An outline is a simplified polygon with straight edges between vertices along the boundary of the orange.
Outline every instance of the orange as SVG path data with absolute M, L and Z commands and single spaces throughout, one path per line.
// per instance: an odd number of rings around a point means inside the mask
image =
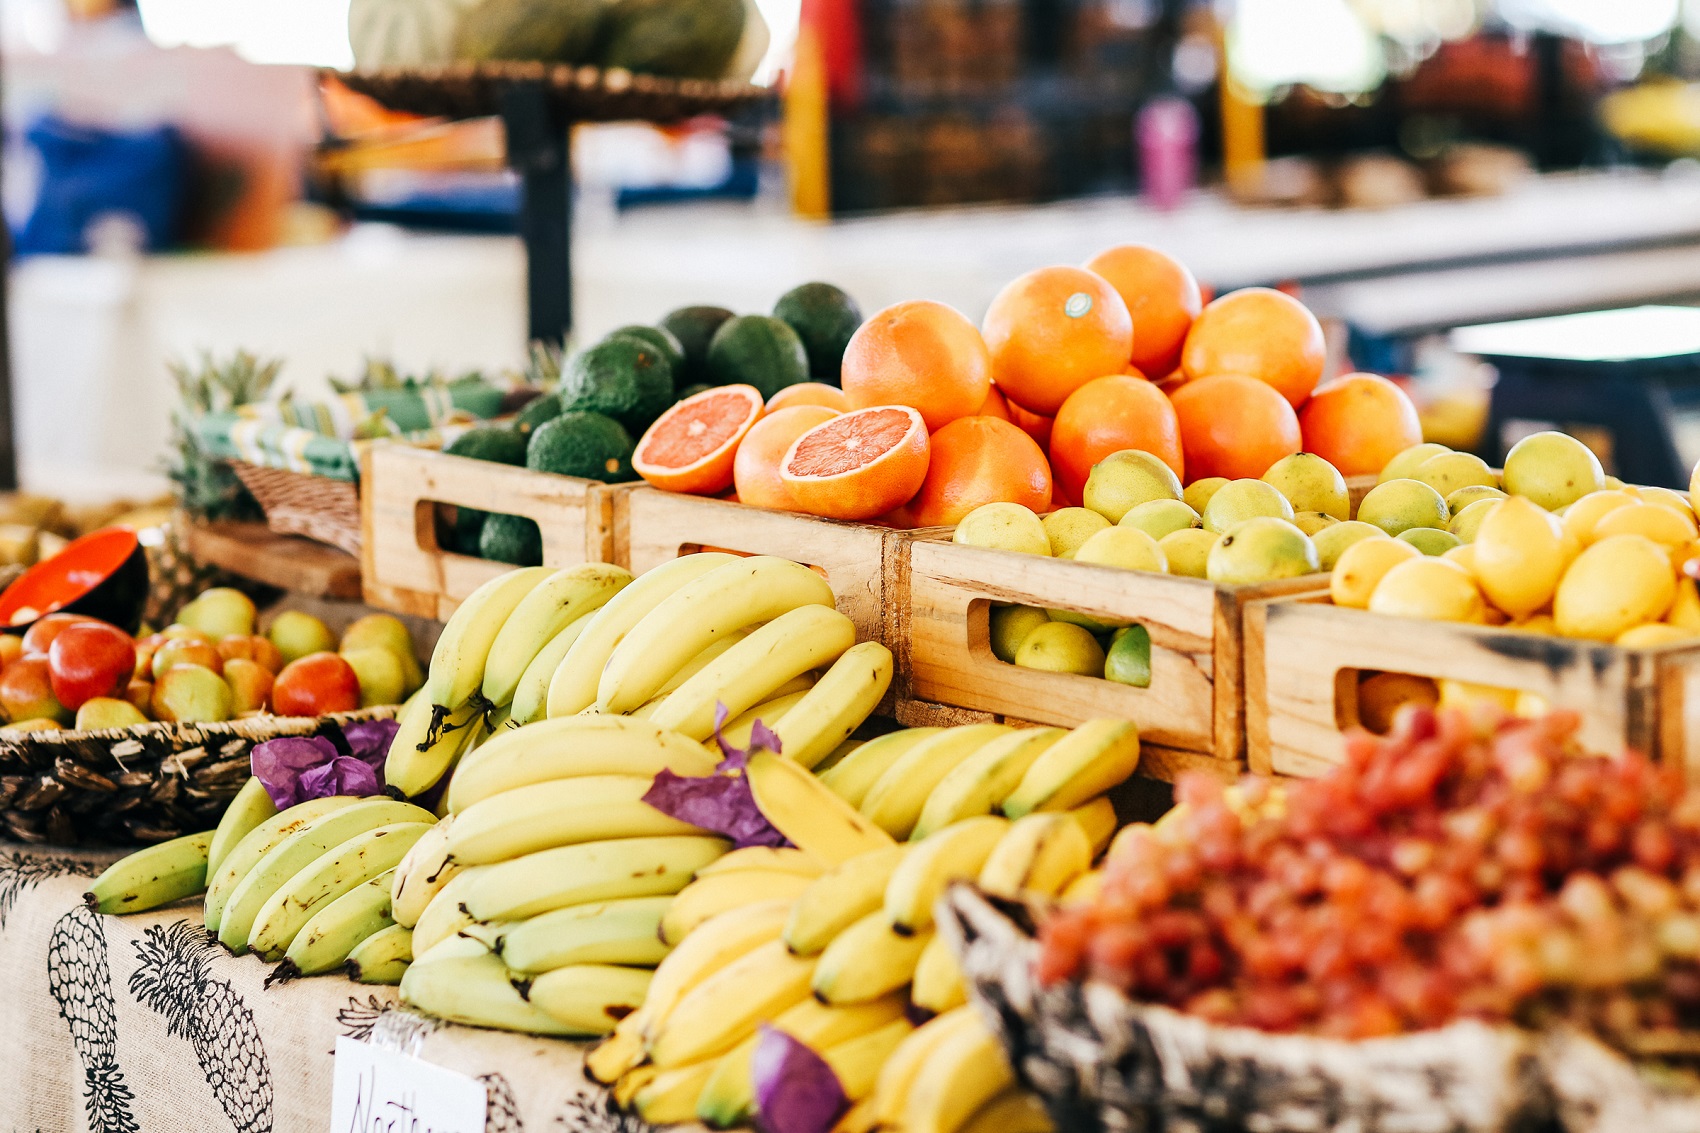
M 1133 354 L 1134 323 L 1122 298 L 1105 278 L 1077 266 L 1052 266 L 1031 271 L 1006 285 L 994 299 L 981 327 L 991 356 L 993 379 L 1007 400 L 1037 414 L 1053 416 L 1072 392 L 1092 379 L 1122 372 Z
M 983 503 L 1016 502 L 1037 513 L 1050 508 L 1052 481 L 1051 470 L 1041 449 L 1027 434 L 1011 423 L 993 417 L 979 416 L 958 419 L 932 435 L 930 462 L 923 485 L 905 510 L 914 526 L 954 525 Z
M 883 515 L 908 502 L 920 488 L 928 471 L 930 442 L 921 412 L 908 406 L 883 406 L 851 411 L 815 426 L 795 440 L 781 462 L 780 475 L 797 509 L 834 519 L 864 520 Z
M 1418 414 L 1411 400 L 1395 383 L 1377 375 L 1357 373 L 1341 376 L 1319 387 L 1298 414 L 1305 450 L 1329 460 L 1344 476 L 1377 475 L 1396 454 L 1423 441 Z
M 824 406 L 839 412 L 845 412 L 850 408 L 845 394 L 840 388 L 819 382 L 802 382 L 782 388 L 768 400 L 764 411 L 770 414 L 782 408 L 805 405 Z
M 1054 419 L 1049 449 L 1052 468 L 1061 491 L 1068 499 L 1080 499 L 1092 466 L 1113 452 L 1129 449 L 1143 450 L 1161 459 L 1184 480 L 1184 466 L 1180 427 L 1173 405 L 1156 386 L 1142 378 L 1111 375 L 1086 383 L 1066 400 Z
M 771 412 L 755 423 L 740 443 L 734 461 L 734 484 L 739 501 L 757 507 L 784 509 L 794 508 L 789 491 L 780 479 L 780 463 L 794 441 L 814 426 L 839 415 L 838 411 L 826 406 L 806 404 L 782 408 Z
M 1233 479 L 1260 479 L 1277 460 L 1301 450 L 1301 435 L 1297 416 L 1284 398 L 1269 385 L 1247 376 L 1226 374 L 1206 377 L 1182 385 L 1170 395 L 1178 420 L 1190 481 L 1213 477 Z
M 873 314 L 852 336 L 846 348 L 842 366 L 843 389 L 849 410 L 901 404 L 919 410 L 929 432 L 956 419 L 976 413 L 988 398 L 992 361 L 980 333 L 968 319 L 946 304 L 919 300 L 899 303 Z
M 1277 389 L 1295 409 L 1309 396 L 1322 376 L 1325 360 L 1325 344 L 1322 329 L 1314 315 L 1297 300 L 1270 288 L 1246 288 L 1215 299 L 1196 317 L 1184 343 L 1181 364 L 1188 381 L 1220 374 L 1237 374 L 1255 378 Z
M 1147 245 L 1125 244 L 1106 249 L 1085 263 L 1085 268 L 1105 278 L 1123 298 L 1132 316 L 1134 331 L 1132 362 L 1143 374 L 1165 375 L 1178 366 L 1183 342 L 1191 325 L 1203 307 L 1199 285 L 1189 270 L 1177 260 Z
M 634 470 L 651 485 L 667 490 L 706 495 L 720 494 L 732 486 L 734 455 L 743 438 L 763 413 L 762 393 L 751 385 L 735 384 L 710 389 L 680 401 L 664 412 L 645 432 L 636 447 L 632 462 Z
M 988 416 L 1012 422 L 1011 407 L 999 391 L 994 386 L 990 388 L 986 399 L 974 416 Z
M 1054 418 L 1031 413 L 1013 402 L 1005 400 L 1010 420 L 1030 436 L 1043 449 L 1048 449 L 1052 432 Z

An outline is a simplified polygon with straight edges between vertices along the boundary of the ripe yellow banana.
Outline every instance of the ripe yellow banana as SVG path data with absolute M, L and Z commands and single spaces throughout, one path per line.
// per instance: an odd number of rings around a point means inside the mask
M 1023 728 L 993 739 L 949 771 L 928 796 L 912 835 L 921 839 L 953 823 L 972 816 L 989 814 L 1000 809 L 1006 798 L 1016 790 L 1027 771 L 1044 752 L 1069 733 L 1062 728 Z
M 414 926 L 430 901 L 460 870 L 460 866 L 447 860 L 448 837 L 453 821 L 452 816 L 441 820 L 421 837 L 397 866 L 392 878 L 391 915 L 397 924 L 410 928 Z
M 1002 1044 L 978 1015 L 972 1015 L 972 1024 L 965 1023 L 948 1035 L 928 1054 L 920 1073 L 914 1079 L 903 1102 L 902 1127 L 915 1133 L 957 1133 L 978 1110 L 1016 1084 Z M 972 1013 L 972 1008 L 958 1008 Z
M 960 1133 L 1055 1133 L 1055 1126 L 1043 1103 L 1036 1094 L 1019 1087 L 1012 1087 L 985 1104 L 961 1126 Z
M 951 881 L 975 879 L 995 848 L 1009 831 L 1011 824 L 1000 816 L 984 815 L 964 820 L 916 843 L 893 873 L 885 891 L 883 907 L 886 918 L 899 935 L 929 929 L 934 924 L 934 905 Z
M 586 613 L 560 630 L 537 654 L 528 665 L 515 688 L 510 707 L 510 727 L 516 727 L 536 723 L 546 718 L 546 704 L 549 685 L 557 668 L 571 647 L 588 626 L 597 610 Z
M 610 1095 L 616 1109 L 622 1112 L 632 1112 L 637 1094 L 660 1075 L 660 1071 L 652 1065 L 645 1065 L 634 1067 L 622 1073 L 611 1085 Z
M 237 886 L 260 860 L 285 839 L 306 827 L 325 814 L 362 802 L 361 798 L 353 796 L 335 796 L 303 802 L 264 821 L 235 845 L 217 869 L 208 871 L 204 921 L 209 932 L 217 933 L 225 905 Z
M 255 916 L 247 947 L 262 959 L 269 961 L 281 960 L 293 941 L 316 913 L 356 887 L 390 872 L 430 825 L 419 821 L 385 825 L 355 836 L 323 855 L 274 892 Z
M 547 717 L 571 716 L 596 703 L 600 675 L 617 647 L 642 619 L 675 592 L 718 567 L 737 560 L 736 556 L 715 552 L 703 552 L 668 561 L 643 574 L 605 604 L 563 658 L 552 677 L 546 703 Z
M 1055 897 L 1091 866 L 1091 845 L 1082 825 L 1069 813 L 1043 812 L 1028 815 L 1016 820 L 985 862 L 978 879 L 979 887 L 994 895 L 1012 899 L 1023 892 Z
M 883 908 L 884 896 L 891 877 L 912 847 L 905 845 L 894 845 L 852 858 L 825 872 L 796 898 L 785 928 L 784 939 L 791 952 L 801 956 L 816 955 L 849 926 L 862 918 Z
M 745 773 L 758 809 L 793 844 L 829 866 L 839 864 L 863 853 L 893 845 L 893 839 L 825 787 L 808 771 L 789 759 L 759 750 L 746 761 Z
M 488 797 L 456 813 L 446 849 L 450 860 L 462 865 L 494 864 L 550 848 L 587 842 L 645 836 L 703 834 L 703 830 L 666 814 L 641 801 L 654 783 L 651 777 L 635 775 L 596 775 L 536 783 Z
M 720 737 L 730 747 L 746 749 L 750 746 L 754 725 L 759 721 L 770 729 L 806 695 L 813 686 L 813 680 L 806 674 L 788 682 L 775 691 L 775 695 L 732 719 L 720 729 Z
M 813 981 L 813 992 L 823 1003 L 846 1004 L 864 1002 L 884 996 L 911 984 L 921 953 L 934 934 L 931 928 L 904 935 L 895 932 L 881 909 L 853 923 L 831 942 L 820 955 Z
M 876 825 L 899 840 L 909 838 L 915 829 L 928 798 L 949 772 L 994 740 L 1008 735 L 1012 729 L 1002 724 L 972 724 L 948 729 L 916 745 L 887 769 L 865 796 L 859 809 Z
M 1087 836 L 1093 861 L 1107 847 L 1116 832 L 1118 821 L 1113 803 L 1107 797 L 1101 796 L 1068 812 L 1082 827 Z
M 574 1034 L 588 1037 L 611 1033 L 619 1020 L 641 1007 L 653 974 L 649 969 L 596 963 L 583 963 L 554 968 L 538 976 L 521 978 L 516 985 L 525 999 Z
M 465 902 L 468 893 L 479 877 L 491 867 L 472 867 L 463 870 L 448 882 L 428 903 L 413 927 L 413 951 L 416 956 L 422 956 L 443 942 L 453 938 L 476 920 L 466 910 Z
M 770 621 L 807 604 L 833 608 L 835 596 L 823 577 L 799 563 L 769 555 L 736 559 L 696 579 L 670 594 L 636 625 L 612 653 L 598 679 L 596 706 L 603 713 L 622 714 L 643 705 L 682 667 L 715 642 L 736 631 Z
M 1068 884 L 1058 897 L 1061 904 L 1089 904 L 1097 901 L 1102 890 L 1105 875 L 1103 868 L 1088 870 Z
M 772 940 L 741 956 L 688 991 L 656 1029 L 650 1041 L 650 1060 L 662 1070 L 683 1066 L 726 1053 L 756 1030 L 760 1023 L 769 1021 L 808 997 L 815 961 L 793 957 L 779 940 Z
M 447 794 L 450 812 L 459 812 L 491 796 L 536 783 L 587 776 L 624 774 L 652 777 L 664 768 L 685 776 L 712 775 L 718 762 L 701 744 L 647 722 L 620 717 L 588 715 L 549 719 L 498 735 L 467 756 L 456 769 Z
M 701 741 L 712 735 L 717 705 L 724 704 L 733 718 L 773 696 L 786 682 L 831 663 L 855 644 L 855 624 L 830 606 L 810 605 L 796 608 L 763 625 L 699 671 L 666 698 L 648 717 L 651 722 Z
M 592 1080 L 605 1085 L 613 1085 L 640 1065 L 644 1057 L 645 1043 L 642 1032 L 644 1012 L 641 1007 L 620 1021 L 609 1036 L 584 1053 L 585 1074 Z
M 840 656 L 807 694 L 772 727 L 781 739 L 783 753 L 803 767 L 813 769 L 854 732 L 879 705 L 890 685 L 893 672 L 893 658 L 889 649 L 879 643 L 866 642 L 855 645 Z
M 645 1045 L 686 994 L 714 974 L 763 945 L 778 940 L 789 908 L 789 901 L 777 900 L 728 913 L 704 923 L 686 937 L 659 965 L 643 1010 L 644 1018 L 640 1033 Z
M 674 894 L 689 884 L 696 870 L 725 853 L 728 844 L 721 838 L 699 836 L 660 836 L 598 841 L 549 849 L 487 867 L 468 891 L 465 903 L 474 919 L 485 921 L 522 919 L 567 906 L 617 898 Z
M 602 607 L 634 578 L 628 570 L 607 563 L 589 563 L 552 572 L 526 594 L 505 619 L 488 650 L 481 688 L 483 699 L 493 706 L 509 705 L 528 666 L 555 636 L 584 615 Z
M 1039 810 L 1052 811 L 1073 809 L 1127 780 L 1138 768 L 1140 748 L 1137 726 L 1126 720 L 1101 719 L 1084 722 L 1044 752 L 1027 771 L 1018 787 L 1003 803 L 1004 813 L 1013 819 Z
M 923 1073 L 932 1054 L 955 1034 L 984 1026 L 970 1007 L 964 1007 L 932 1019 L 912 1032 L 894 1051 L 879 1074 L 873 1096 L 873 1117 L 878 1128 L 901 1129 L 908 1097 L 917 1078 Z
M 898 1018 L 867 1034 L 842 1041 L 827 1048 L 822 1054 L 823 1059 L 834 1072 L 848 1101 L 856 1103 L 868 1098 L 874 1091 L 879 1074 L 885 1063 L 916 1028 L 906 1019 Z
M 727 633 L 700 652 L 670 677 L 647 702 L 651 705 L 656 704 L 732 647 L 745 638 L 754 630 L 754 626 Z
M 831 752 L 817 765 L 813 769 L 818 776 L 824 775 L 851 754 L 864 745 L 867 741 L 853 738 L 846 740 Z
M 732 873 L 698 877 L 672 898 L 672 902 L 660 925 L 661 939 L 669 944 L 677 944 L 699 925 L 726 912 L 769 901 L 794 898 L 812 883 L 812 878 L 796 874 L 767 871 L 740 871 Z
M 377 933 L 394 925 L 390 912 L 390 891 L 393 871 L 387 871 L 349 891 L 324 906 L 308 920 L 290 944 L 284 956 L 284 969 L 294 975 L 311 976 L 343 966 L 356 946 Z
M 613 964 L 653 967 L 666 957 L 670 947 L 659 939 L 659 926 L 672 898 L 665 896 L 620 899 L 568 907 L 509 925 L 497 938 L 496 950 L 511 970 L 524 975 L 534 975 L 575 964 Z
M 757 870 L 795 874 L 811 878 L 819 877 L 824 871 L 820 863 L 802 851 L 794 848 L 774 848 L 755 846 L 732 851 L 697 872 L 697 879 L 750 870 Z
M 441 716 L 431 702 L 420 699 L 404 710 L 399 718 L 399 728 L 386 756 L 384 770 L 386 785 L 409 798 L 423 796 L 455 767 L 463 752 L 477 739 L 484 720 L 483 712 L 473 701 L 463 702 Z
M 209 877 L 214 875 L 231 850 L 258 826 L 278 813 L 263 783 L 256 777 L 251 776 L 227 807 L 218 824 L 208 850 L 207 859 L 207 870 Z
M 452 947 L 458 942 L 452 941 L 428 952 L 422 952 L 402 977 L 400 989 L 404 1001 L 440 1018 L 467 1025 L 542 1035 L 572 1035 L 577 1032 L 526 1001 L 512 984 L 511 975 L 500 959 L 469 940 L 465 949 Z
M 936 726 L 896 730 L 869 741 L 847 756 L 831 769 L 820 773 L 821 781 L 852 806 L 860 808 L 868 792 L 889 767 L 918 744 L 944 730 Z
M 144 911 L 198 894 L 205 888 L 209 848 L 215 837 L 214 831 L 205 831 L 146 847 L 115 862 L 93 881 L 84 896 L 85 903 L 97 912 L 110 914 Z
M 550 567 L 520 568 L 494 578 L 481 585 L 463 601 L 446 623 L 433 651 L 423 697 L 433 706 L 432 737 L 446 713 L 480 695 L 488 655 L 506 621 L 524 598 L 554 572 Z M 493 705 L 484 702 L 479 708 L 486 710 Z
M 381 930 L 357 944 L 349 954 L 347 960 L 348 977 L 355 982 L 378 985 L 398 985 L 412 959 L 412 929 L 397 924 Z
M 939 1016 L 967 1003 L 966 988 L 961 969 L 944 936 L 935 934 L 924 950 L 918 962 L 910 993 L 914 1005 Z
M 632 1107 L 641 1119 L 651 1125 L 679 1124 L 693 1120 L 696 1099 L 716 1066 L 716 1061 L 711 1060 L 669 1070 L 660 1070 L 633 1096 Z

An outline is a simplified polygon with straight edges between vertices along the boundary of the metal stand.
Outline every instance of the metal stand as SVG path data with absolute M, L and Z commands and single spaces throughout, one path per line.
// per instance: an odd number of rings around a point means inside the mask
M 539 80 L 508 84 L 501 93 L 501 115 L 507 133 L 508 165 L 524 178 L 520 230 L 527 256 L 528 331 L 529 339 L 563 346 L 572 328 L 572 281 L 571 262 L 572 180 L 569 125 L 554 112 L 546 85 Z

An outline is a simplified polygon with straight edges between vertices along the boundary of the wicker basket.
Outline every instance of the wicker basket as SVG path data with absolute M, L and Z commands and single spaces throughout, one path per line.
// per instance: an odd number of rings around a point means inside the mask
M 358 488 L 354 482 L 237 461 L 231 465 L 244 485 L 260 504 L 270 529 L 281 534 L 298 535 L 342 549 L 358 557 L 361 546 L 361 526 Z
M 62 845 L 152 843 L 215 827 L 226 805 L 250 776 L 250 749 L 271 738 L 322 734 L 332 724 L 395 716 L 394 706 L 323 717 L 260 717 L 210 724 L 151 723 L 130 728 L 93 731 L 47 731 L 0 737 L 0 837 L 26 842 Z

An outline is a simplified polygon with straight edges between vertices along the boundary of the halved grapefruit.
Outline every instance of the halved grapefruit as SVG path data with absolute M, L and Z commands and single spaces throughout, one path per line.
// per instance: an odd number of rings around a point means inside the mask
M 876 406 L 840 415 L 815 426 L 793 442 L 781 463 L 780 475 L 797 507 L 806 512 L 835 519 L 866 520 L 881 516 L 908 502 L 923 485 L 930 459 L 930 439 L 921 413 L 907 406 Z
M 671 491 L 714 496 L 732 487 L 735 453 L 745 434 L 763 414 L 763 397 L 755 387 L 743 383 L 711 388 L 670 406 L 646 431 L 635 449 L 632 468 L 652 486 Z

